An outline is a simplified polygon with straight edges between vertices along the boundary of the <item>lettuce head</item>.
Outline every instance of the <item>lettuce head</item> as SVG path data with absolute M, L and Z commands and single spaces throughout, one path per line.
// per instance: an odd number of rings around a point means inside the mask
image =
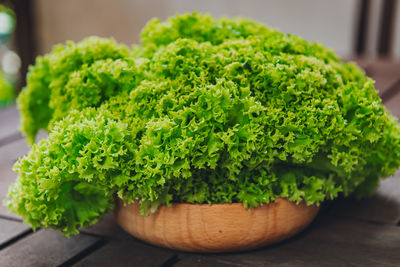
M 320 44 L 308 42 L 299 37 L 281 32 L 248 19 L 213 18 L 207 15 L 194 13 L 173 16 L 163 23 L 154 18 L 142 31 L 141 44 L 128 48 L 110 39 L 90 37 L 77 44 L 71 42 L 57 46 L 47 55 L 39 57 L 27 76 L 27 85 L 18 97 L 18 105 L 22 115 L 22 130 L 32 144 L 39 129 L 49 131 L 48 138 L 32 146 L 30 153 L 18 161 L 13 168 L 20 174 L 9 190 L 8 208 L 34 227 L 49 227 L 61 230 L 67 236 L 78 233 L 79 227 L 92 225 L 113 207 L 113 197 L 117 196 L 128 203 L 139 201 L 143 215 L 153 212 L 161 205 L 175 203 L 241 203 L 250 208 L 273 202 L 280 196 L 294 202 L 304 201 L 309 205 L 336 198 L 340 194 L 362 197 L 371 194 L 377 186 L 379 179 L 394 173 L 400 164 L 400 129 L 396 120 L 383 106 L 371 79 L 355 64 L 343 62 L 330 50 Z

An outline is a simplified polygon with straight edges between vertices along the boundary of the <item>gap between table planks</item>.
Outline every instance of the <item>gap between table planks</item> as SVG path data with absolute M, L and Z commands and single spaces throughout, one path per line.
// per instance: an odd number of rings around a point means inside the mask
M 377 192 L 372 198 L 359 201 L 352 199 L 340 199 L 327 204 L 311 227 L 301 234 L 286 242 L 263 249 L 243 253 L 206 255 L 202 254 L 183 253 L 150 246 L 128 235 L 119 228 L 111 214 L 90 229 L 83 229 L 81 234 L 70 239 L 63 238 L 60 234 L 51 230 L 40 230 L 34 233 L 29 226 L 24 225 L 18 217 L 8 213 L 4 207 L 0 207 L 0 266 L 20 266 L 31 265 L 52 266 L 56 265 L 97 266 L 208 266 L 260 266 L 264 265 L 285 266 L 289 265 L 300 266 L 333 266 L 349 264 L 358 265 L 383 265 L 392 266 L 400 263 L 400 229 L 398 225 L 400 220 L 400 176 L 383 180 Z M 11 171 L 11 167 L 17 158 L 27 153 L 29 148 L 18 131 L 18 113 L 13 106 L 0 111 L 0 199 L 4 199 L 9 185 L 14 181 L 16 174 Z M 360 64 L 376 81 L 376 86 L 388 107 L 394 115 L 400 116 L 400 63 L 381 61 L 358 60 Z

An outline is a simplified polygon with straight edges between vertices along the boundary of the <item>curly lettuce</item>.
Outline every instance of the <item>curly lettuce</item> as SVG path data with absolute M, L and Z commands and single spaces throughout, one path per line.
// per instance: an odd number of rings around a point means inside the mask
M 33 144 L 37 133 L 40 129 L 49 130 L 51 125 L 56 121 L 64 117 L 73 109 L 81 109 L 85 107 L 97 106 L 112 95 L 116 95 L 124 90 L 129 90 L 136 85 L 136 70 L 131 58 L 127 58 L 129 51 L 125 46 L 117 44 L 115 40 L 96 37 L 90 37 L 77 44 L 69 42 L 64 45 L 58 45 L 53 48 L 52 52 L 42 57 L 37 57 L 35 66 L 30 66 L 27 78 L 27 84 L 18 97 L 18 107 L 21 113 L 21 130 L 26 136 L 29 143 Z
M 397 121 L 383 106 L 372 81 L 355 64 L 342 62 L 332 51 L 316 43 L 310 43 L 296 36 L 282 33 L 248 19 L 214 19 L 207 15 L 195 13 L 174 16 L 165 22 L 152 20 L 142 31 L 142 45 L 133 47 L 130 51 L 111 40 L 89 38 L 78 44 L 69 43 L 66 47 L 59 46 L 48 55 L 40 57 L 28 76 L 28 84 L 19 97 L 19 104 L 23 117 L 24 131 L 32 142 L 38 128 L 49 130 L 48 138 L 33 146 L 31 152 L 17 162 L 14 168 L 19 174 L 16 183 L 11 186 L 7 203 L 10 210 L 20 215 L 34 227 L 50 227 L 61 230 L 67 236 L 78 233 L 78 228 L 96 223 L 112 207 L 114 194 L 128 203 L 139 201 L 143 215 L 155 211 L 159 206 L 174 203 L 241 203 L 250 208 L 273 202 L 280 196 L 295 202 L 305 201 L 309 205 L 336 198 L 340 194 L 362 197 L 371 194 L 376 188 L 380 178 L 393 174 L 400 164 L 400 129 Z

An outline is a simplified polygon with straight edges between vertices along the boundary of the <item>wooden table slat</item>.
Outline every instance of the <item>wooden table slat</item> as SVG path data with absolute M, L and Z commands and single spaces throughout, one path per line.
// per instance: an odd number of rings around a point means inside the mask
M 106 237 L 109 239 L 123 240 L 130 239 L 130 237 L 117 223 L 113 215 L 113 212 L 111 212 L 105 216 L 106 217 L 94 225 L 88 228 L 82 228 L 81 231 L 85 233 L 96 235 L 101 235 Z
M 13 214 L 9 213 L 8 209 L 3 205 L 3 202 L 7 195 L 9 186 L 14 182 L 17 175 L 17 174 L 12 171 L 12 165 L 6 164 L 0 164 L 0 215 L 10 216 L 13 217 L 17 217 Z
M 372 197 L 359 200 L 352 198 L 340 199 L 333 201 L 330 205 L 328 213 L 334 218 L 338 216 L 356 219 L 374 223 L 379 223 L 393 225 L 397 225 L 400 220 L 400 178 L 396 176 L 381 181 L 380 185 L 376 193 Z
M 176 255 L 176 252 L 169 250 L 155 247 L 148 245 L 143 245 L 138 243 L 132 237 L 131 240 L 127 240 L 123 241 L 119 240 L 110 240 L 107 244 L 86 257 L 73 266 L 83 266 L 81 267 L 92 266 L 139 266 L 144 267 L 149 266 L 160 266 Z
M 181 258 L 177 263 L 172 266 L 177 267 L 182 267 L 186 266 L 195 267 L 205 267 L 203 266 L 212 267 L 226 267 L 230 266 L 235 267 L 241 267 L 250 266 L 248 265 L 244 265 L 241 263 L 234 263 L 230 261 L 226 262 L 213 256 L 201 255 L 191 255 Z
M 29 147 L 24 139 L 17 140 L 17 141 L 0 146 L 0 164 L 12 166 L 19 158 L 24 156 L 25 155 L 30 151 L 30 147 Z
M 354 60 L 359 66 L 365 70 L 368 76 L 375 80 L 375 87 L 379 92 L 380 96 L 384 96 L 394 86 L 400 79 L 400 62 L 395 62 L 384 60 L 377 60 L 379 61 L 368 59 L 357 59 L 359 60 Z
M 9 107 L 0 109 L 0 140 L 7 137 L 8 136 L 18 133 L 19 123 L 19 114 L 16 107 L 15 106 L 11 106 Z
M 393 115 L 397 117 L 398 118 L 400 118 L 400 88 L 398 93 L 394 96 L 385 102 L 385 105 L 391 113 Z
M 4 219 L 0 218 L 0 249 L 1 249 L 6 246 L 6 244 L 10 242 L 10 241 L 23 234 L 28 232 L 28 231 L 32 229 L 30 227 L 19 222 Z M 0 260 L 0 266 L 1 264 L 1 258 Z
M 100 235 L 107 238 L 110 241 L 103 247 L 76 264 L 76 266 L 131 266 L 134 261 L 136 266 L 159 266 L 171 259 L 177 253 L 171 250 L 155 247 L 147 244 L 131 236 L 122 229 L 117 223 L 111 211 L 104 219 L 93 226 L 89 228 L 85 228 L 81 229 L 82 232 L 94 235 Z
M 51 230 L 40 230 L 18 241 L 0 251 L 0 266 L 16 267 L 27 266 L 57 266 L 76 256 L 76 255 L 94 245 L 101 240 L 100 238 L 81 234 L 68 239 L 64 237 L 58 232 Z
M 238 266 L 350 266 L 398 266 L 400 259 L 400 227 L 369 224 L 364 222 L 340 219 L 335 219 L 328 216 L 323 217 L 313 224 L 310 228 L 298 236 L 280 244 L 263 249 L 244 253 L 210 255 L 218 261 Z
M 384 94 L 393 84 L 400 79 L 400 62 L 396 62 L 384 60 L 376 60 L 370 59 L 357 58 L 348 60 L 356 63 L 360 67 L 365 70 L 367 75 L 375 80 L 375 87 L 380 93 L 380 95 Z
M 27 155 L 30 150 L 30 148 L 25 139 L 21 137 L 21 138 L 12 142 L 0 146 L 0 164 L 14 164 L 19 158 L 24 156 Z M 38 142 L 47 136 L 47 133 L 43 131 L 40 131 L 36 139 L 36 142 Z

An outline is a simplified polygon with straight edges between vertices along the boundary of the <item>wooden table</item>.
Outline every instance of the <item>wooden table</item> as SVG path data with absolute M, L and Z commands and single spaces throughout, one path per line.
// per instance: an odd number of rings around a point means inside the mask
M 202 254 L 186 253 L 155 247 L 144 243 L 130 236 L 120 229 L 111 214 L 91 229 L 83 229 L 80 235 L 67 239 L 62 237 L 60 233 L 50 230 L 39 229 L 35 232 L 21 222 L 20 218 L 8 213 L 5 207 L 0 206 L 0 266 L 92 266 L 263 266 L 400 266 L 400 181 L 399 177 L 392 177 L 382 181 L 378 190 L 372 198 L 359 201 L 351 199 L 340 199 L 329 203 L 325 203 L 322 210 L 313 224 L 301 234 L 280 244 L 249 252 L 230 254 Z M 28 148 L 18 130 L 18 113 L 15 106 L 0 110 L 0 199 L 4 199 L 9 185 L 14 181 L 16 174 L 11 171 L 11 167 L 17 158 L 27 153 Z M 400 63 L 381 61 L 360 60 L 359 64 L 377 81 L 376 85 L 385 104 L 396 116 L 400 117 Z

